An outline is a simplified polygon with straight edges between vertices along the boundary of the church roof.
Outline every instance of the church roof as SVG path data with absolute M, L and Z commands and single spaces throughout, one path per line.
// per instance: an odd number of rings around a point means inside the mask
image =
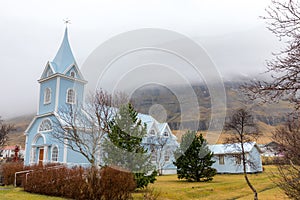
M 71 65 L 76 63 L 76 62 L 71 49 L 68 38 L 68 31 L 67 27 L 66 27 L 63 40 L 59 49 L 54 59 L 51 63 L 55 71 L 55 73 L 62 73 Z

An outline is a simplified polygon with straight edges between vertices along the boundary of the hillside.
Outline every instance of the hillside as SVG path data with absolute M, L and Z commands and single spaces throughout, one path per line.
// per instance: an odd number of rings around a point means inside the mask
M 180 138 L 185 131 L 177 131 L 182 130 L 193 129 L 198 123 L 198 131 L 199 131 L 205 134 L 208 126 L 211 115 L 211 110 L 210 95 L 208 89 L 203 85 L 194 85 L 193 88 L 198 99 L 199 108 L 189 107 L 191 104 L 192 98 L 184 86 L 178 86 L 177 91 L 179 91 L 180 96 L 184 96 L 184 105 L 180 105 L 177 97 L 170 89 L 161 86 L 153 85 L 152 86 L 140 87 L 132 96 L 132 100 L 138 112 L 149 114 L 149 110 L 152 110 L 150 113 L 159 120 L 166 120 L 175 134 Z M 259 125 L 261 131 L 263 135 L 258 142 L 261 143 L 266 143 L 271 141 L 271 136 L 276 126 L 284 122 L 285 120 L 285 114 L 290 111 L 289 104 L 288 102 L 281 102 L 277 104 L 268 104 L 260 105 L 255 102 L 246 100 L 243 95 L 239 92 L 240 82 L 226 82 L 225 86 L 227 97 L 227 108 L 226 112 L 231 113 L 234 109 L 246 106 L 252 111 Z M 34 114 L 29 115 L 20 116 L 7 120 L 8 123 L 15 124 L 16 130 L 9 134 L 9 145 L 14 145 L 16 144 L 24 146 L 25 142 L 24 132 L 34 116 Z M 181 106 L 185 106 L 188 108 L 188 112 L 184 118 L 187 121 L 181 121 Z M 220 137 L 218 142 L 221 143 L 227 135 L 223 134 Z M 158 109 L 154 113 L 153 111 L 153 105 L 159 105 Z M 200 116 L 198 119 L 197 116 L 200 112 Z M 217 118 L 220 116 L 215 116 L 213 117 Z

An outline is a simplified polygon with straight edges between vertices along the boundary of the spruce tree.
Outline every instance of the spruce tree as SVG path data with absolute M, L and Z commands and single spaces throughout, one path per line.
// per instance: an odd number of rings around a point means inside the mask
M 137 184 L 137 188 L 142 188 L 155 181 L 156 172 L 150 160 L 150 156 L 147 151 L 147 149 L 143 147 L 142 142 L 142 138 L 147 135 L 147 131 L 146 124 L 142 124 L 141 120 L 137 118 L 138 113 L 133 108 L 132 104 L 127 104 L 120 107 L 118 112 L 114 119 L 109 123 L 110 131 L 104 143 L 104 151 L 103 160 L 106 165 L 121 167 L 122 168 L 133 172 Z M 152 171 L 154 172 L 147 176 L 147 174 Z
M 215 161 L 212 160 L 213 154 L 208 148 L 206 140 L 203 138 L 202 134 L 198 135 L 194 132 L 189 131 L 182 137 L 182 141 L 179 148 L 178 148 L 175 153 L 176 160 L 173 164 L 177 166 L 177 174 L 179 179 L 186 179 L 189 181 L 194 181 L 199 182 L 212 180 L 214 175 L 216 174 L 216 170 L 214 168 L 210 168 Z

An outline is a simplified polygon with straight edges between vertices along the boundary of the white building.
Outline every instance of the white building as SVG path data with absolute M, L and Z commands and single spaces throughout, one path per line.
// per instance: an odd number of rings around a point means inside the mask
M 213 161 L 217 161 L 211 166 L 216 169 L 218 173 L 243 173 L 242 156 L 241 144 L 235 143 L 233 144 L 223 144 L 209 145 L 209 149 L 214 153 Z M 262 152 L 256 143 L 246 143 L 244 144 L 244 148 L 246 156 L 247 163 L 246 165 L 246 169 L 247 173 L 254 173 L 261 172 L 263 171 L 262 166 L 261 156 L 260 155 Z

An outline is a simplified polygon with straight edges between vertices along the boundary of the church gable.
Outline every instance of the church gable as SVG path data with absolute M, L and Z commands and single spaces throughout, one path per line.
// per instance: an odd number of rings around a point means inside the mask
M 77 65 L 76 64 L 76 63 L 71 65 L 62 73 L 65 75 L 69 77 L 79 79 L 84 80 L 84 79 Z
M 46 65 L 46 66 L 42 74 L 41 79 L 43 79 L 49 77 L 55 73 L 55 71 L 53 67 L 49 61 Z

